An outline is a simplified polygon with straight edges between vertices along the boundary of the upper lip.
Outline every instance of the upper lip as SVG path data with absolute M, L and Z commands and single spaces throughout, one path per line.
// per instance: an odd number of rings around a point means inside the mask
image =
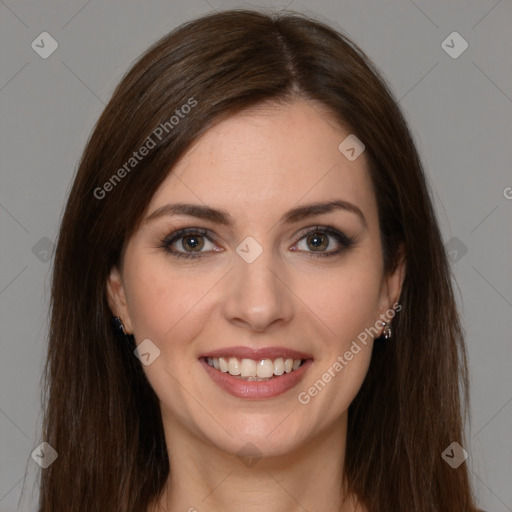
M 230 347 L 222 348 L 210 351 L 199 356 L 201 358 L 235 357 L 239 359 L 250 359 L 254 360 L 271 359 L 275 359 L 281 357 L 287 359 L 312 359 L 312 355 L 299 351 L 283 347 L 275 347 L 255 348 L 240 346 Z

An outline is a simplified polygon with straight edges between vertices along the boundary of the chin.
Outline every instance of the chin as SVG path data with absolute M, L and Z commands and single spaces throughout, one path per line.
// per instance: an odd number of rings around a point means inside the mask
M 210 443 L 226 453 L 240 457 L 250 456 L 257 457 L 276 457 L 286 455 L 300 449 L 311 435 L 307 433 L 308 428 L 302 423 L 300 429 L 298 425 L 298 415 L 287 413 L 280 416 L 254 413 L 245 415 L 235 411 L 231 417 L 224 416 L 224 425 L 229 434 L 220 427 L 212 431 L 210 424 L 208 430 L 203 430 L 202 434 Z

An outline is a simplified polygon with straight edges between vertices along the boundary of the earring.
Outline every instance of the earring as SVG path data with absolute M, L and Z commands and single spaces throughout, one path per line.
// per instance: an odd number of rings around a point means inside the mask
M 112 317 L 112 321 L 114 328 L 124 335 L 126 336 L 126 333 L 124 329 L 124 326 L 120 317 L 114 316 Z
M 390 325 L 383 321 L 383 330 L 381 336 L 384 340 L 389 340 L 392 336 L 392 330 Z

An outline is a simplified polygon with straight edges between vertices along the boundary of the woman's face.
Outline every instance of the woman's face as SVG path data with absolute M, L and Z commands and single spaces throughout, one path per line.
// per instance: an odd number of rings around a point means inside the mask
M 376 200 L 366 165 L 365 152 L 351 162 L 337 147 L 350 133 L 328 121 L 316 105 L 297 99 L 290 105 L 247 111 L 222 122 L 203 135 L 173 169 L 152 198 L 142 224 L 127 243 L 122 274 L 114 267 L 107 285 L 111 310 L 120 316 L 128 333 L 133 333 L 141 349 L 146 374 L 160 401 L 167 438 L 189 436 L 234 454 L 250 442 L 265 455 L 278 455 L 297 449 L 330 429 L 344 426 L 349 406 L 363 383 L 370 361 L 373 338 L 382 332 L 382 319 L 398 298 L 403 274 L 401 266 L 393 275 L 384 275 Z M 187 228 L 186 234 L 173 234 Z

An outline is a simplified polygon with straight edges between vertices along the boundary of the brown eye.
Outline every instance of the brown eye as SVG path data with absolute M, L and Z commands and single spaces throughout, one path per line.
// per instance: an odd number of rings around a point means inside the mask
M 306 243 L 315 251 L 321 251 L 327 249 L 329 245 L 329 241 L 328 237 L 321 233 L 316 232 L 313 234 L 308 235 L 306 239 Z
M 203 248 L 204 244 L 204 240 L 202 235 L 189 235 L 181 237 L 181 245 L 184 250 L 190 249 L 194 252 L 199 252 Z
M 218 251 L 208 235 L 208 231 L 203 229 L 195 228 L 185 228 L 177 231 L 162 240 L 160 247 L 167 253 L 174 256 L 189 258 L 202 257 L 206 252 Z
M 331 226 L 322 227 L 318 226 L 311 230 L 303 234 L 297 245 L 297 250 L 302 251 L 311 256 L 332 256 L 337 255 L 355 244 L 355 240 L 347 236 L 343 233 Z

